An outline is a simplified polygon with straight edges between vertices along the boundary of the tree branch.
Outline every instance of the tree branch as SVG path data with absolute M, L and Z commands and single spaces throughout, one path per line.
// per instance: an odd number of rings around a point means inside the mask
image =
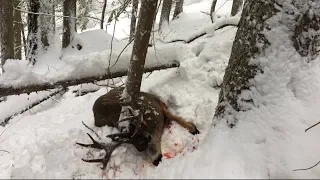
M 17 112 L 12 115 L 8 116 L 8 117 L 1 121 L 0 126 L 1 126 L 5 127 L 3 126 L 7 125 L 10 120 L 11 119 L 15 116 L 19 114 L 21 114 L 27 111 L 43 102 L 60 93 L 64 93 L 65 91 L 64 89 L 60 89 L 60 90 L 55 91 L 57 92 L 52 93 L 44 98 L 38 101 L 32 103 L 28 106 L 21 110 Z
M 320 162 L 320 161 L 318 162 L 314 165 L 308 168 L 302 169 L 296 169 L 292 171 L 295 171 L 308 170 L 313 168 L 317 166 Z
M 207 34 L 206 32 L 202 32 L 198 34 L 185 40 L 181 39 L 178 39 L 172 40 L 168 42 L 166 42 L 166 44 L 170 43 L 181 42 L 188 44 L 203 36 Z M 221 29 L 228 26 L 232 26 L 236 27 L 239 25 L 231 24 L 222 24 L 221 26 L 216 29 L 217 30 Z
M 49 82 L 41 84 L 34 84 L 25 86 L 17 87 L 1 87 L 1 83 L 0 86 L 0 97 L 4 96 L 15 95 L 26 93 L 28 94 L 32 92 L 41 91 L 49 89 L 53 89 L 62 87 L 66 87 L 81 84 L 89 83 L 102 80 L 125 76 L 127 75 L 127 70 L 124 71 L 114 72 L 110 74 L 106 74 L 98 76 L 94 76 L 81 78 L 62 80 L 55 83 L 51 83 Z M 159 70 L 170 68 L 179 67 L 179 64 L 180 65 L 178 61 L 172 61 L 171 63 L 165 64 L 155 66 L 147 68 L 144 69 L 144 73 Z

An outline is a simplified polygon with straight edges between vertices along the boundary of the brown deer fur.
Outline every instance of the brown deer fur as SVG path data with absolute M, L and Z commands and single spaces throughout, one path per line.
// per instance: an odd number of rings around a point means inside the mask
M 135 146 L 137 150 L 146 152 L 155 166 L 158 164 L 162 157 L 161 146 L 161 137 L 166 124 L 171 120 L 176 122 L 183 127 L 187 129 L 190 133 L 195 134 L 199 133 L 196 127 L 191 123 L 187 122 L 181 117 L 171 114 L 168 109 L 165 103 L 161 101 L 158 97 L 149 93 L 144 92 L 140 92 L 139 98 L 141 101 L 139 109 L 143 116 L 143 121 L 141 126 L 137 135 L 130 143 Z M 117 128 L 121 131 L 118 123 L 121 111 L 121 106 L 120 102 L 122 94 L 124 88 L 114 88 L 107 93 L 99 97 L 95 102 L 93 106 L 94 120 L 96 126 L 100 127 L 105 125 Z M 143 141 L 144 139 L 148 139 L 148 141 Z

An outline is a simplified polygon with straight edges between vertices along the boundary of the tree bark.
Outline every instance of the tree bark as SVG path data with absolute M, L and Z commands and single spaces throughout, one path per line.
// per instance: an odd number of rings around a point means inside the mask
M 242 8 L 243 0 L 233 0 L 232 8 L 231 12 L 231 16 L 235 16 L 236 14 L 240 12 L 241 8 Z
M 101 18 L 100 25 L 100 29 L 103 29 L 104 21 L 105 17 L 105 13 L 107 4 L 107 0 L 104 0 L 104 5 L 103 6 Z
M 14 57 L 14 42 L 13 23 L 13 9 L 12 0 L 9 1 L 5 0 L 7 1 L 2 1 L 0 4 L 0 29 L 1 57 L 1 65 L 5 65 L 4 64 L 7 59 L 13 59 Z
M 39 15 L 35 13 L 39 13 L 40 4 L 40 0 L 29 0 L 29 11 L 31 12 L 33 12 L 28 14 L 28 53 L 28 57 L 27 57 L 30 62 L 30 63 L 35 64 L 36 62 L 36 56 L 38 48 L 38 32 L 39 24 L 38 19 Z
M 211 22 L 214 23 L 214 17 L 213 13 L 215 12 L 215 8 L 216 6 L 217 0 L 213 0 L 211 6 L 210 10 L 210 14 Z
M 14 21 L 13 23 L 14 41 L 14 58 L 17 59 L 21 60 L 22 58 L 22 38 L 21 34 L 23 26 L 23 24 L 21 16 L 21 12 L 16 10 L 13 10 L 13 17 Z M 13 0 L 13 7 L 20 9 L 19 6 L 20 0 Z
M 63 20 L 63 32 L 62 43 L 62 47 L 65 48 L 69 45 L 73 38 L 76 31 L 76 18 L 75 20 L 76 14 L 76 0 L 64 0 L 63 7 L 63 15 L 69 17 L 64 17 Z
M 62 80 L 54 83 L 46 82 L 48 83 L 36 84 L 30 84 L 26 86 L 13 87 L 9 86 L 4 86 L 0 84 L 0 97 L 11 95 L 16 95 L 26 93 L 30 94 L 28 93 L 39 91 L 50 89 L 53 89 L 62 87 L 66 87 L 81 84 L 90 83 L 103 80 L 110 79 L 118 77 L 126 76 L 128 73 L 128 71 L 120 71 L 116 72 L 113 72 L 109 74 L 103 74 L 95 76 L 91 76 L 80 78 Z M 167 64 L 162 64 L 146 68 L 141 71 L 145 73 L 148 72 L 152 72 L 156 70 L 160 70 L 170 68 L 179 67 L 179 62 L 177 61 L 172 61 L 171 63 Z
M 53 16 L 40 15 L 39 22 L 41 38 L 42 47 L 43 47 L 45 51 L 50 45 L 52 42 L 54 37 L 55 27 L 55 20 L 54 16 Z M 41 0 L 40 11 L 41 12 L 47 14 L 52 14 L 54 15 L 54 0 Z
M 173 18 L 174 19 L 181 13 L 183 12 L 183 8 L 184 0 L 176 0 L 175 7 L 174 11 Z
M 131 20 L 130 29 L 129 42 L 133 40 L 132 39 L 134 38 L 136 28 L 136 24 L 137 14 L 138 10 L 139 0 L 132 0 L 132 11 Z
M 237 121 L 236 114 L 254 108 L 259 105 L 253 103 L 253 96 L 247 94 L 257 92 L 252 90 L 254 87 L 254 77 L 258 74 L 264 74 L 263 65 L 265 61 L 274 61 L 274 57 L 269 57 L 269 53 L 278 54 L 284 54 L 288 57 L 282 57 L 276 61 L 285 61 L 291 58 L 292 52 L 283 52 L 283 49 L 294 49 L 301 57 L 301 59 L 313 60 L 317 56 L 319 56 L 320 36 L 320 14 L 311 12 L 320 12 L 320 6 L 312 6 L 317 0 L 302 1 L 296 0 L 287 1 L 267 0 L 246 0 L 239 25 L 236 35 L 228 65 L 226 69 L 219 97 L 218 105 L 215 112 L 215 120 L 225 119 L 230 127 L 233 127 Z M 278 42 L 288 42 L 285 48 L 281 47 L 286 45 Z M 244 92 L 248 96 L 240 96 Z M 275 34 L 276 31 L 280 34 Z M 263 91 L 258 93 L 264 93 Z
M 127 102 L 132 102 L 132 99 L 137 100 L 140 90 L 140 89 L 145 61 L 148 48 L 149 42 L 150 37 L 154 21 L 154 18 L 156 11 L 158 0 L 147 0 L 142 1 L 142 2 L 139 14 L 139 18 L 137 28 L 137 32 L 135 36 L 134 41 L 132 53 L 130 60 L 130 64 L 128 70 L 127 80 L 126 85 L 124 92 L 126 95 L 124 101 Z
M 161 13 L 159 25 L 159 31 L 161 30 L 163 25 L 165 24 L 168 25 L 169 21 L 170 14 L 172 5 L 172 0 L 163 0 L 163 3 Z

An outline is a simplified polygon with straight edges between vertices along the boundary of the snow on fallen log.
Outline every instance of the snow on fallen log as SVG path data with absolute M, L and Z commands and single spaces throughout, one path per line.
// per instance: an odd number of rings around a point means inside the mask
M 8 60 L 4 66 L 5 72 L 4 74 L 0 76 L 0 97 L 17 94 L 28 93 L 49 89 L 64 87 L 86 83 L 118 77 L 126 76 L 131 54 L 127 52 L 122 54 L 119 59 L 117 58 L 119 54 L 114 52 L 111 55 L 111 59 L 109 62 L 110 50 L 107 50 L 101 53 L 91 53 L 85 56 L 83 55 L 79 56 L 73 55 L 63 57 L 63 59 L 52 64 L 46 66 L 34 68 L 28 65 L 28 61 L 20 61 Z M 179 53 L 176 52 L 185 47 L 181 42 L 168 45 L 158 45 L 154 51 L 154 47 L 149 48 L 145 65 L 145 72 L 153 72 L 151 71 L 175 67 L 179 67 Z M 42 71 L 50 67 L 51 70 Z

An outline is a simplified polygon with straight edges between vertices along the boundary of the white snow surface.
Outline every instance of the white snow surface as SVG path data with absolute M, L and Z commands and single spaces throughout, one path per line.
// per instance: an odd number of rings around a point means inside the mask
M 87 133 L 98 139 L 95 135 L 82 125 L 82 120 L 103 138 L 98 141 L 111 142 L 104 136 L 118 131 L 110 127 L 96 128 L 93 124 L 92 105 L 97 98 L 107 92 L 110 88 L 101 88 L 96 92 L 77 97 L 69 91 L 50 105 L 45 104 L 43 109 L 39 108 L 35 112 L 16 116 L 6 127 L 0 127 L 0 178 L 95 178 L 99 179 L 112 178 L 213 178 L 320 178 L 320 166 L 304 171 L 293 171 L 294 169 L 310 167 L 319 161 L 320 157 L 317 153 L 320 147 L 316 142 L 320 134 L 319 127 L 303 132 L 306 128 L 319 121 L 320 91 L 320 65 L 319 58 L 307 64 L 296 53 L 289 57 L 293 52 L 292 46 L 285 41 L 287 37 L 284 28 L 280 26 L 266 36 L 274 43 L 267 51 L 267 56 L 257 58 L 262 64 L 265 74 L 257 76 L 254 80 L 256 87 L 251 93 L 243 93 L 242 96 L 251 96 L 258 107 L 237 114 L 238 122 L 233 129 L 228 128 L 224 120 L 216 122 L 214 127 L 212 121 L 220 90 L 216 89 L 221 83 L 227 65 L 237 27 L 228 27 L 215 31 L 213 35 L 202 38 L 188 45 L 180 43 L 156 46 L 157 51 L 148 51 L 148 57 L 157 55 L 158 59 L 174 58 L 182 63 L 179 68 L 153 72 L 150 76 L 144 75 L 142 90 L 156 94 L 169 105 L 170 111 L 185 118 L 196 125 L 201 133 L 194 136 L 175 123 L 171 124 L 162 137 L 163 160 L 157 167 L 151 166 L 143 153 L 139 153 L 131 146 L 122 146 L 115 151 L 106 170 L 100 170 L 101 164 L 89 164 L 80 159 L 100 156 L 102 152 L 79 147 L 74 142 L 91 143 Z M 82 75 L 95 72 L 84 72 L 85 67 L 96 67 L 99 72 L 107 63 L 101 63 L 101 59 L 108 57 L 109 50 L 102 51 L 93 49 L 86 54 L 78 54 L 74 52 L 63 56 L 63 66 L 68 65 L 73 75 Z M 176 29 L 172 27 L 189 27 L 188 31 L 181 31 L 175 36 L 187 37 L 203 29 L 209 29 L 206 23 L 200 23 L 201 17 L 203 22 L 209 22 L 208 17 L 198 12 L 197 18 L 192 15 L 197 14 L 194 10 L 191 17 L 187 11 L 180 18 L 169 25 L 168 29 Z M 10 114 L 5 104 L 15 106 L 14 101 L 21 106 L 28 104 L 25 100 L 26 96 L 13 96 L 6 102 L 0 103 L 1 114 Z M 16 74 L 11 74 L 14 79 L 26 71 L 26 62 L 9 61 L 7 68 L 12 68 Z M 186 0 L 186 9 L 191 9 L 192 5 L 203 7 L 210 5 L 209 0 Z M 56 80 L 67 74 L 60 76 L 56 73 L 46 76 Z M 126 62 L 124 57 L 117 67 L 121 68 Z M 34 76 L 34 72 L 29 72 L 30 76 L 25 81 Z M 38 79 L 31 82 L 39 82 L 44 79 Z M 57 62 L 52 64 L 60 68 Z M 47 92 L 33 98 L 39 98 Z M 0 83 L 4 82 L 0 75 Z M 225 1 L 219 0 L 218 5 Z M 225 5 L 231 7 L 229 2 Z

